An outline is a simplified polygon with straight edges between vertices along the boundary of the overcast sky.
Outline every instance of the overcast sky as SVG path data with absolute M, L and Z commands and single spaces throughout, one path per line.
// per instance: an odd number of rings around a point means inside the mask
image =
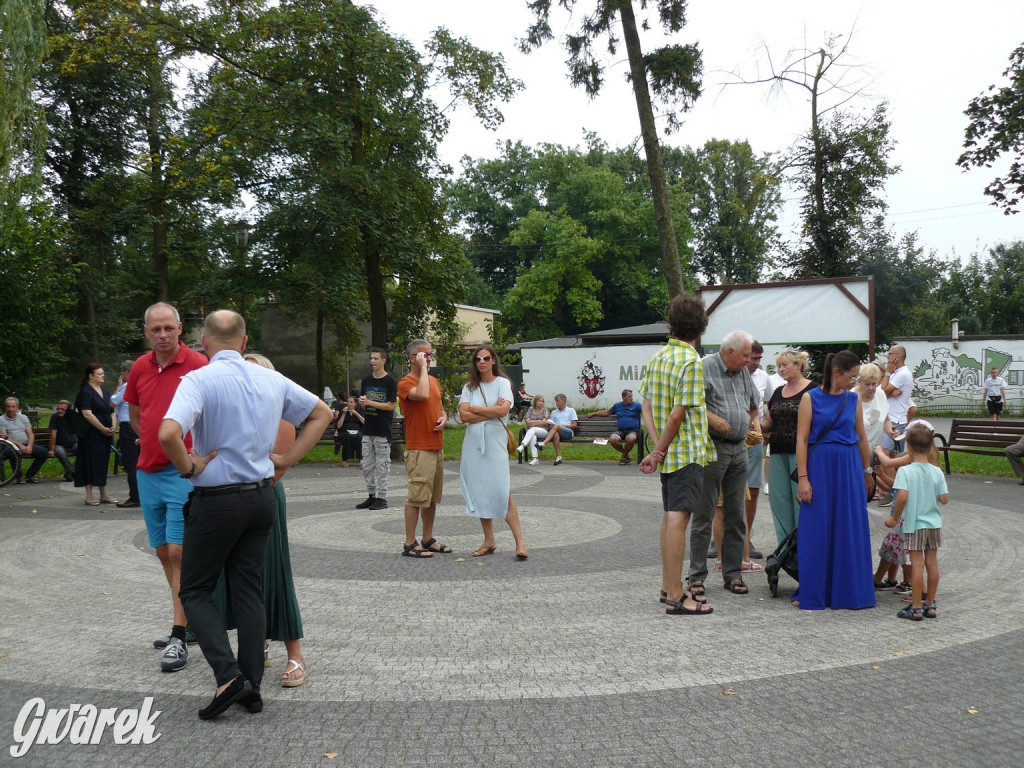
M 1019 0 L 980 0 L 967 4 L 948 0 L 836 2 L 725 0 L 689 0 L 688 24 L 674 42 L 698 44 L 704 54 L 704 91 L 681 131 L 666 137 L 661 123 L 658 134 L 665 144 L 699 146 L 711 138 L 748 140 L 757 152 L 785 150 L 808 127 L 810 110 L 806 92 L 795 87 L 773 92 L 765 85 L 724 85 L 737 71 L 752 80 L 765 65 L 765 46 L 777 63 L 793 50 L 819 47 L 828 35 L 853 35 L 848 62 L 862 64 L 868 74 L 865 94 L 847 106 L 867 111 L 880 101 L 889 101 L 895 149 L 891 158 L 902 170 L 887 185 L 890 218 L 898 234 L 917 229 L 921 243 L 945 257 L 955 251 L 961 258 L 1000 242 L 1024 238 L 1024 213 L 1008 217 L 989 205 L 981 190 L 996 174 L 991 170 L 962 171 L 954 164 L 962 149 L 967 103 L 993 83 L 1005 83 L 1001 75 L 1012 51 L 1024 41 L 1024 3 Z M 526 86 L 504 110 L 505 122 L 497 132 L 481 128 L 467 108 L 456 109 L 441 156 L 457 168 L 461 156 L 494 157 L 498 141 L 550 142 L 570 146 L 582 145 L 584 131 L 596 131 L 612 148 L 634 144 L 640 135 L 634 100 L 626 80 L 625 50 L 606 63 L 607 85 L 593 102 L 567 82 L 564 51 L 555 41 L 526 57 L 515 48 L 532 18 L 524 0 L 374 0 L 378 18 L 391 32 L 421 47 L 431 31 L 441 25 L 487 50 L 503 53 L 511 73 Z M 551 16 L 556 35 L 576 28 L 561 10 Z M 662 43 L 662 36 L 651 33 L 644 38 L 645 50 Z

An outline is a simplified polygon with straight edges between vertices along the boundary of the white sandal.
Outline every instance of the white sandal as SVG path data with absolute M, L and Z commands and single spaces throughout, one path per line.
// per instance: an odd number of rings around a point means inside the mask
M 285 670 L 282 674 L 281 686 L 287 688 L 302 686 L 306 680 L 306 672 L 304 664 L 293 659 L 289 658 L 288 663 Z M 297 670 L 303 672 L 302 677 L 295 679 L 284 679 L 283 676 L 292 673 Z

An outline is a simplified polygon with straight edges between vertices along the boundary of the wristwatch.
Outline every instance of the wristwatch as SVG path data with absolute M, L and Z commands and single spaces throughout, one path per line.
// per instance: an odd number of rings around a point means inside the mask
M 193 462 L 190 471 L 186 474 L 179 474 L 180 477 L 184 479 L 191 479 L 195 474 L 196 468 Z

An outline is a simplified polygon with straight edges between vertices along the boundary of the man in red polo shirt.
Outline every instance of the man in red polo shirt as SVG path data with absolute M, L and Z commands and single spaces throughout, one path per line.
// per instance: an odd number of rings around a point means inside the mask
M 140 499 L 150 543 L 160 560 L 172 593 L 173 624 L 170 636 L 153 642 L 155 647 L 164 649 L 160 668 L 165 672 L 177 671 L 185 666 L 188 656 L 186 642 L 186 617 L 178 596 L 184 527 L 183 508 L 192 487 L 190 481 L 181 477 L 158 442 L 159 429 L 181 380 L 187 373 L 207 365 L 208 361 L 204 355 L 191 350 L 180 340 L 182 325 L 177 310 L 169 304 L 160 302 L 151 306 L 145 312 L 144 330 L 153 350 L 136 360 L 131 369 L 124 398 L 128 402 L 131 426 L 140 437 L 140 451 L 137 466 L 137 477 Z M 185 447 L 191 449 L 191 435 L 185 435 Z

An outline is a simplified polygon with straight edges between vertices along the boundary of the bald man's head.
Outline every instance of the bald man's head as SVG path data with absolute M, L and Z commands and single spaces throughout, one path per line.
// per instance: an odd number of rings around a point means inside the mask
M 208 350 L 211 345 L 219 349 L 234 349 L 241 351 L 244 347 L 246 339 L 246 329 L 245 322 L 241 315 L 231 310 L 218 310 L 209 314 L 205 320 L 203 334 L 203 341 Z

